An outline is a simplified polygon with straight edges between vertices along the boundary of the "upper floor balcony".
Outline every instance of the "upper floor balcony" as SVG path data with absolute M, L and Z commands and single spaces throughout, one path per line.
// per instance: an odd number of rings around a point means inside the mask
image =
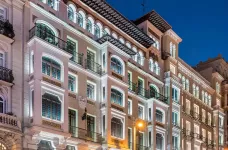
M 4 127 L 3 128 L 16 131 L 21 131 L 21 122 L 18 120 L 19 119 L 11 114 L 8 114 L 0 113 L 0 125 Z
M 100 75 L 102 74 L 102 66 L 99 64 L 89 59 L 85 59 L 85 68 Z
M 47 26 L 43 26 L 39 24 L 36 24 L 29 32 L 29 39 L 32 39 L 33 37 L 37 37 L 44 41 L 45 41 L 54 46 L 68 53 L 73 55 L 74 49 L 73 51 L 73 47 L 70 42 L 67 42 L 55 36 L 55 35 Z
M 3 19 L 0 19 L 0 34 L 2 34 L 6 36 L 7 36 L 7 37 L 12 39 L 15 35 L 12 24 L 7 20 Z
M 14 79 L 13 75 L 12 70 L 8 69 L 4 67 L 0 66 L 0 83 L 1 81 L 5 82 L 12 83 Z
M 153 90 L 149 89 L 148 90 L 141 87 L 138 87 L 137 84 L 132 82 L 128 81 L 129 88 L 127 89 L 142 97 L 146 99 L 148 99 L 153 98 L 158 100 L 164 103 L 168 104 L 168 98 L 161 94 Z

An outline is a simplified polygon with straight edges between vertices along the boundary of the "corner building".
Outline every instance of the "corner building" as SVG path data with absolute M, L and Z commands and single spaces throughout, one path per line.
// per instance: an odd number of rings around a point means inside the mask
M 0 15 L 5 23 L 7 19 L 14 29 L 15 37 L 8 33 L 5 26 L 1 27 L 0 42 L 6 43 L 4 48 L 0 46 L 0 50 L 8 52 L 0 54 L 1 66 L 10 70 L 9 76 L 14 76 L 14 80 L 1 78 L 0 85 L 10 91 L 7 98 L 0 96 L 0 110 L 0 123 L 10 128 L 6 132 L 4 127 L 0 127 L 0 137 L 2 129 L 5 135 L 0 140 L 0 149 L 4 149 L 47 150 L 157 150 L 222 150 L 225 136 L 224 130 L 225 114 L 223 109 L 217 105 L 223 103 L 220 88 L 221 84 L 224 79 L 219 72 L 213 72 L 210 78 L 206 78 L 203 73 L 195 70 L 178 57 L 179 50 L 178 46 L 182 39 L 173 31 L 171 26 L 156 12 L 152 11 L 134 21 L 130 21 L 123 16 L 104 1 L 93 0 L 3 0 L 0 3 Z M 12 119 L 16 123 L 10 124 L 1 121 L 2 116 Z

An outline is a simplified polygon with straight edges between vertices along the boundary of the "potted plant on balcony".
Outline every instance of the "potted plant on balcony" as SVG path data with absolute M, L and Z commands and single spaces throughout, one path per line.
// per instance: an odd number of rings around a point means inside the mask
M 15 36 L 12 24 L 7 20 L 5 21 L 1 19 L 0 20 L 0 34 L 2 34 L 10 38 L 13 38 Z

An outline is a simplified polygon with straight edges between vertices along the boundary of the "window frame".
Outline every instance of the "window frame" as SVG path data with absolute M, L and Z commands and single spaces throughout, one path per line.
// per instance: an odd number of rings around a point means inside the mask
M 96 100 L 96 95 L 97 97 L 96 90 L 96 83 L 93 82 L 89 80 L 87 80 L 87 89 L 86 87 L 87 90 L 86 95 L 89 100 L 97 101 Z M 92 98 L 88 97 L 88 84 L 92 85 L 94 87 L 93 96 Z

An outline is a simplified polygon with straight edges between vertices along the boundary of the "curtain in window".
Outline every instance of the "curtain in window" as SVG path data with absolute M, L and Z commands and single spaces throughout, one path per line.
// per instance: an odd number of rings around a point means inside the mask
M 56 120 L 60 121 L 61 119 L 61 103 L 58 98 L 59 97 L 46 93 L 42 96 L 42 116 L 48 118 L 55 120 Z
M 112 118 L 111 123 L 111 135 L 118 138 L 123 138 L 123 125 L 120 119 L 114 118 Z

